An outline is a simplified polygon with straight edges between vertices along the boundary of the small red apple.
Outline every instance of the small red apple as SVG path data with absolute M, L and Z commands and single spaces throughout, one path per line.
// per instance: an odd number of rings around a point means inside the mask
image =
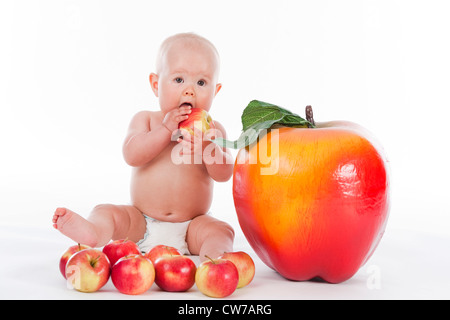
M 236 267 L 238 271 L 239 275 L 239 282 L 236 288 L 241 288 L 249 284 L 253 280 L 255 273 L 255 265 L 253 259 L 245 252 L 240 251 L 238 252 L 227 252 L 222 255 L 219 259 L 225 259 L 231 261 Z
M 182 255 L 179 250 L 173 247 L 164 245 L 158 245 L 154 247 L 151 250 L 145 254 L 145 257 L 151 260 L 154 265 L 156 261 L 156 260 L 164 256 L 178 255 Z
M 221 298 L 229 296 L 236 290 L 239 280 L 239 276 L 237 268 L 231 261 L 224 259 L 212 259 L 208 257 L 210 259 L 201 263 L 197 269 L 195 277 L 195 282 L 199 290 L 205 295 L 216 298 Z
M 103 253 L 107 255 L 111 265 L 112 266 L 121 258 L 125 256 L 136 255 L 141 253 L 137 244 L 130 240 L 126 239 L 121 239 L 123 240 L 118 240 L 112 241 L 106 245 L 103 249 Z
M 191 259 L 186 256 L 180 255 L 166 255 L 157 259 L 155 265 L 155 271 L 156 273 L 155 282 L 162 290 L 172 292 L 180 292 L 189 290 L 195 284 L 196 265 Z
M 184 129 L 188 131 L 192 136 L 194 133 L 194 127 L 201 130 L 204 134 L 210 129 L 214 129 L 215 127 L 213 121 L 211 117 L 207 111 L 200 108 L 192 108 L 190 113 L 187 119 L 179 123 L 179 129 Z
M 132 295 L 138 295 L 147 291 L 152 285 L 155 278 L 155 270 L 153 265 L 150 260 L 140 255 L 125 256 L 119 259 L 112 268 L 111 273 L 111 278 L 114 285 L 121 293 Z
M 59 265 L 60 271 L 64 278 L 66 278 L 65 271 L 67 262 L 73 254 L 79 251 L 86 249 L 88 249 L 92 248 L 86 245 L 77 244 L 68 248 L 61 257 L 60 259 L 60 263 Z
M 66 267 L 66 274 L 67 282 L 71 284 L 74 289 L 83 292 L 94 292 L 98 290 L 106 284 L 110 275 L 110 264 L 108 258 L 102 251 L 95 249 L 85 249 L 74 254 L 68 261 Z

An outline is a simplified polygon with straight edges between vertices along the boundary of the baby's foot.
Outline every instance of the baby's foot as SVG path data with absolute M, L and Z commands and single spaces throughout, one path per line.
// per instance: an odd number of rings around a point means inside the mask
M 54 214 L 52 219 L 53 223 L 53 227 L 59 231 L 66 236 L 78 243 L 87 245 L 93 247 L 97 246 L 97 237 L 94 226 L 90 222 L 74 212 L 65 208 L 57 208 Z

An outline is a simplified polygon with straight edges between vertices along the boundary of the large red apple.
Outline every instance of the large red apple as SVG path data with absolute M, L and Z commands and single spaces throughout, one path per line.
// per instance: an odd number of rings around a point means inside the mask
M 188 131 L 192 136 L 194 133 L 194 127 L 200 130 L 205 133 L 210 129 L 215 129 L 214 123 L 211 117 L 207 111 L 200 108 L 192 108 L 190 113 L 187 119 L 179 123 L 179 129 L 184 129 Z
M 217 298 L 221 298 L 229 296 L 236 290 L 239 280 L 239 276 L 237 268 L 231 261 L 224 259 L 210 259 L 202 262 L 197 269 L 195 277 L 195 282 L 198 289 L 204 294 L 210 297 Z
M 227 252 L 222 255 L 219 259 L 225 259 L 231 261 L 236 267 L 238 271 L 239 276 L 239 280 L 237 288 L 241 288 L 249 284 L 253 280 L 255 273 L 255 265 L 253 259 L 246 253 L 242 251 L 236 252 Z
M 173 247 L 164 245 L 157 245 L 145 254 L 145 257 L 151 260 L 153 264 L 155 264 L 157 259 L 158 259 L 164 256 L 182 255 L 179 250 Z
M 316 277 L 332 283 L 339 283 L 352 277 L 374 252 L 385 230 L 389 208 L 389 184 L 387 163 L 382 151 L 364 129 L 354 124 L 342 121 L 317 124 L 317 128 L 291 128 L 285 127 L 271 130 L 256 143 L 239 151 L 234 168 L 233 183 L 233 197 L 240 225 L 248 241 L 263 262 L 289 280 L 308 280 Z
M 111 242 L 104 246 L 103 251 L 107 256 L 110 262 L 111 266 L 112 266 L 121 258 L 125 256 L 135 255 L 141 253 L 139 248 L 136 243 L 130 240 L 126 239 L 116 240 Z
M 74 254 L 68 261 L 66 267 L 66 274 L 67 282 L 75 289 L 82 292 L 95 292 L 104 286 L 108 281 L 110 274 L 110 264 L 108 258 L 103 252 L 96 249 L 85 249 Z
M 111 271 L 111 278 L 114 285 L 121 293 L 132 295 L 138 295 L 147 291 L 153 284 L 155 277 L 155 270 L 151 261 L 139 254 L 140 255 L 125 256 L 119 259 L 113 267 Z
M 195 284 L 196 265 L 189 257 L 181 255 L 165 255 L 156 260 L 154 267 L 155 267 L 155 282 L 162 290 L 172 292 L 180 292 L 189 290 Z
M 71 256 L 77 252 L 82 250 L 92 248 L 86 245 L 77 244 L 68 248 L 61 257 L 60 259 L 60 263 L 59 265 L 60 271 L 64 278 L 66 278 L 66 274 L 65 273 L 67 261 L 69 260 Z

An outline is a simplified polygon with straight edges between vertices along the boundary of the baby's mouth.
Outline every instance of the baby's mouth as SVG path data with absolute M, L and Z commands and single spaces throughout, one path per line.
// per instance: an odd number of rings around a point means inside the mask
M 179 107 L 179 108 L 184 107 L 191 107 L 192 109 L 193 105 L 191 103 L 185 102 L 187 103 L 182 103 Z

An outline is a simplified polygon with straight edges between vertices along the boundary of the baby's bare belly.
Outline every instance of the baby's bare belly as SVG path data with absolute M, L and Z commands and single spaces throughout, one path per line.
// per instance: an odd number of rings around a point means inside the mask
M 131 200 L 133 205 L 146 215 L 160 221 L 178 222 L 190 220 L 199 215 L 206 214 L 209 210 L 212 202 L 213 186 L 213 182 L 203 165 L 185 164 L 176 165 L 172 163 L 170 157 L 168 159 L 162 155 L 151 162 L 148 166 L 140 168 L 133 168 L 131 183 Z

